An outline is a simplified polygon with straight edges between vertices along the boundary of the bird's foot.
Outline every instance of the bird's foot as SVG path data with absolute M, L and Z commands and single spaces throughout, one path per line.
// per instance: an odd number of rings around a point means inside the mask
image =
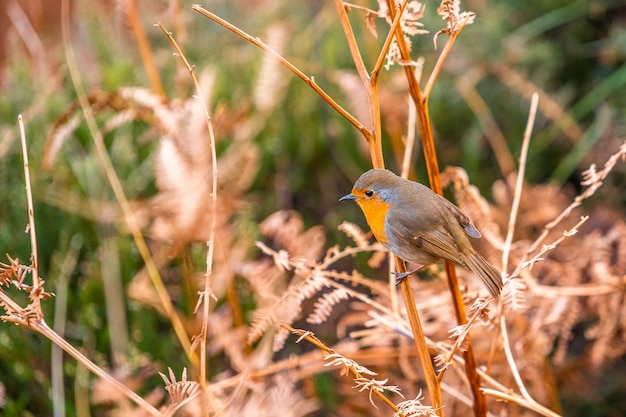
M 401 273 L 395 271 L 391 273 L 396 277 L 395 285 L 398 286 L 402 283 L 403 279 L 404 280 L 411 275 L 413 271 Z
M 396 280 L 395 285 L 398 286 L 408 277 L 414 273 L 424 268 L 424 266 L 420 266 L 420 267 L 413 269 L 413 270 L 401 273 L 399 272 L 392 272 L 392 273 L 396 278 Z

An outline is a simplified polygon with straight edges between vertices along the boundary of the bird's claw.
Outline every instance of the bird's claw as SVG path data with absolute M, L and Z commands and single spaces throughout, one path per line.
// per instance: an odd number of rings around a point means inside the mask
M 396 277 L 395 285 L 398 286 L 402 283 L 403 279 L 404 280 L 414 272 L 415 271 L 406 272 L 402 273 L 396 272 L 395 271 L 391 273 Z
M 426 266 L 418 266 L 418 267 L 410 271 L 402 272 L 403 273 L 393 271 L 392 274 L 396 277 L 396 281 L 395 285 L 398 286 L 408 277 L 414 273 L 418 272 L 419 271 L 425 267 Z

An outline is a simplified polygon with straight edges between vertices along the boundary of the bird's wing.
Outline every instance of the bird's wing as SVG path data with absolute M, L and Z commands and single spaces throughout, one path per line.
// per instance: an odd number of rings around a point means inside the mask
M 458 222 L 461 226 L 467 235 L 476 238 L 480 238 L 481 236 L 480 232 L 476 228 L 470 219 L 466 216 L 463 213 L 458 207 L 442 196 L 438 195 L 438 196 L 442 201 L 447 209 Z
M 459 254 L 459 251 L 452 235 L 444 228 L 440 226 L 428 227 L 428 221 L 424 219 L 418 219 L 413 216 L 405 214 L 401 212 L 395 212 L 392 216 L 388 216 L 388 225 L 392 233 L 403 242 L 427 253 L 437 258 L 443 258 L 464 265 L 465 263 Z M 414 233 L 415 228 L 414 224 L 422 224 L 420 233 Z

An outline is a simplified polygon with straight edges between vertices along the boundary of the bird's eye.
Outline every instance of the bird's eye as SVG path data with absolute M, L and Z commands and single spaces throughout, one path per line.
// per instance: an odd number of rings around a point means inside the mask
M 372 197 L 374 195 L 374 191 L 370 190 L 368 190 L 364 192 L 365 196 L 370 197 Z

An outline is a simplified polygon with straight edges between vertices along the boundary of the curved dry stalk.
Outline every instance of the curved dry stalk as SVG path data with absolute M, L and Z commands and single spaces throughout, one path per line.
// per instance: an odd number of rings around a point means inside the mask
M 193 313 L 196 313 L 201 303 L 203 308 L 201 332 L 198 336 L 200 343 L 200 384 L 205 389 L 207 382 L 207 349 L 206 345 L 208 332 L 208 322 L 210 309 L 211 285 L 210 277 L 211 279 L 214 253 L 215 239 L 215 232 L 217 223 L 217 177 L 218 175 L 215 139 L 210 116 L 206 103 L 202 99 L 202 93 L 196 75 L 195 77 L 194 66 L 190 65 L 183 52 L 180 48 L 171 34 L 165 28 L 161 23 L 156 24 L 166 35 L 176 50 L 178 55 L 189 72 L 197 92 L 199 100 L 205 113 L 206 120 L 209 136 L 211 152 L 212 172 L 211 213 L 211 219 L 206 259 L 207 267 L 204 283 L 204 290 L 199 293 L 199 298 Z
M 330 105 L 343 117 L 360 131 L 367 140 L 371 141 L 373 137 L 373 133 L 325 92 L 313 79 L 308 77 L 304 73 L 274 50 L 259 39 L 248 34 L 242 30 L 209 11 L 199 5 L 195 5 L 191 8 L 197 12 L 212 20 L 270 54 L 277 58 L 280 63 L 291 71 L 308 85 Z
M 504 353 L 512 373 L 515 381 L 523 397 L 530 401 L 534 401 L 525 386 L 520 374 L 512 352 L 510 346 L 510 342 L 508 336 L 508 331 L 506 327 L 506 322 L 503 314 L 501 314 L 499 322 L 501 334 L 503 341 L 502 346 L 503 344 Z
M 520 161 L 516 181 L 515 193 L 509 218 L 507 234 L 505 241 L 502 257 L 502 273 L 506 275 L 508 267 L 508 260 L 514 233 L 515 226 L 520 203 L 524 180 L 528 152 L 532 131 L 534 124 L 538 106 L 538 93 L 533 93 L 531 100 L 531 104 L 524 134 L 520 157 Z
M 29 222 L 27 230 L 30 236 L 31 250 L 31 264 L 30 271 L 32 275 L 33 288 L 30 292 L 29 297 L 34 305 L 39 314 L 44 315 L 41 311 L 40 298 L 42 282 L 38 274 L 38 255 L 36 233 L 34 214 L 34 209 L 31 186 L 28 153 L 24 124 L 22 115 L 20 113 L 18 120 L 24 164 L 25 187 L 27 199 L 27 205 Z
M 71 46 L 71 38 L 69 18 L 69 0 L 64 0 L 62 6 L 62 28 L 64 48 L 68 68 L 72 82 L 76 91 L 77 97 L 88 128 L 93 140 L 100 165 L 111 187 L 124 215 L 124 219 L 132 235 L 138 250 L 146 266 L 146 269 L 166 313 L 171 322 L 178 339 L 190 361 L 195 362 L 195 358 L 191 351 L 191 345 L 182 320 L 174 307 L 161 278 L 157 267 L 151 255 L 134 214 L 126 197 L 120 180 L 108 155 L 105 143 L 94 116 L 93 112 L 86 94 L 74 52 Z

